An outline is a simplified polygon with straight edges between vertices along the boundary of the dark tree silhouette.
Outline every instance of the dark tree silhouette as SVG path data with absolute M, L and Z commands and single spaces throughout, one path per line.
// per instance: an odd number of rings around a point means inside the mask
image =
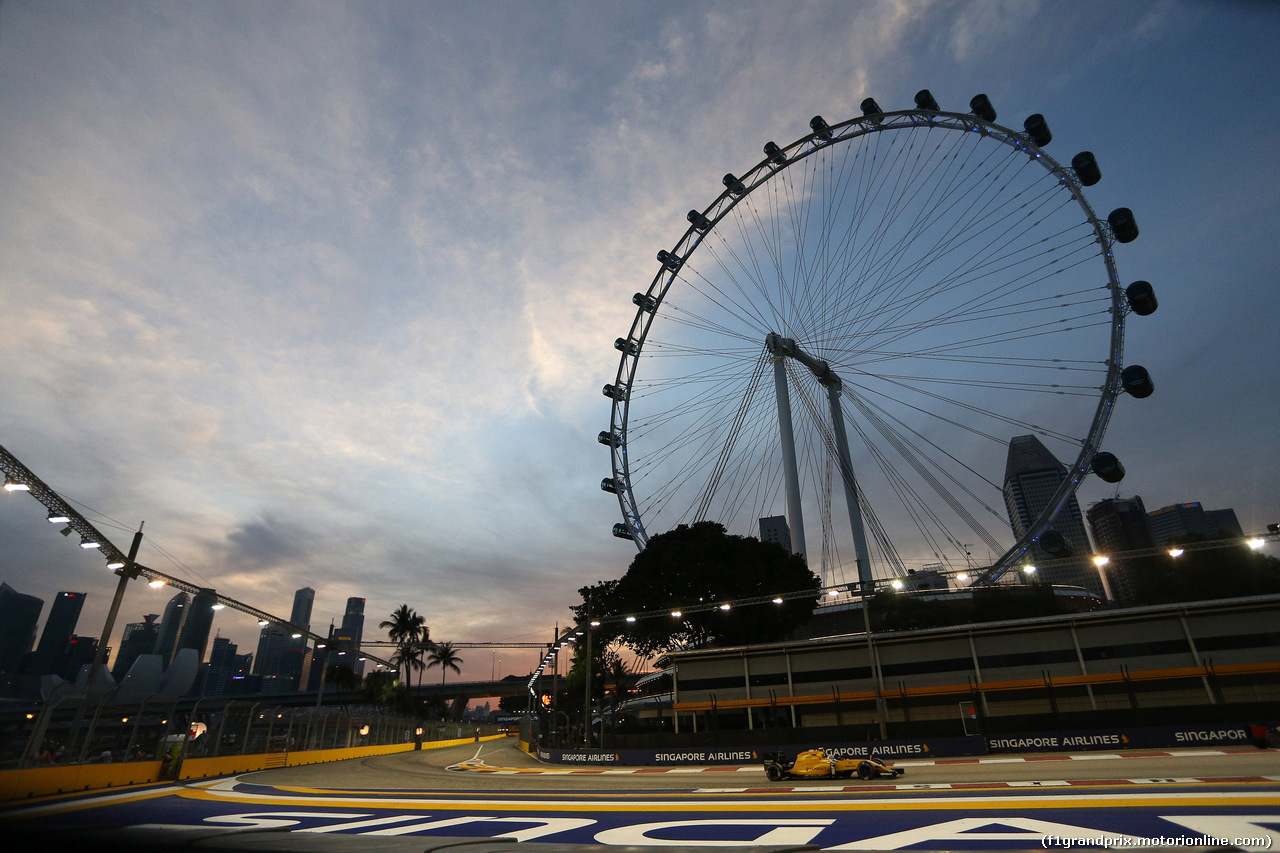
M 783 639 L 812 615 L 821 581 L 800 558 L 777 545 L 729 533 L 717 522 L 698 522 L 651 537 L 645 549 L 636 556 L 624 577 L 581 589 L 583 604 L 572 608 L 580 623 L 590 616 L 599 620 L 648 613 L 634 622 L 609 621 L 596 635 L 599 650 L 616 640 L 642 657 L 688 647 L 769 642 Z M 764 603 L 722 611 L 719 604 L 801 591 L 813 591 L 815 595 L 789 599 L 780 604 Z M 683 613 L 679 618 L 669 615 L 677 608 Z
M 433 644 L 427 654 L 427 668 L 441 666 L 441 686 L 444 684 L 447 671 L 451 670 L 460 674 L 459 664 L 464 662 L 451 642 Z
M 1128 570 L 1136 582 L 1136 604 L 1158 604 L 1219 599 L 1280 592 L 1280 560 L 1253 550 L 1242 543 L 1232 547 L 1188 551 L 1176 558 L 1163 554 L 1132 559 Z M 1207 537 L 1189 533 L 1171 545 L 1187 545 L 1205 541 Z M 1216 538 L 1239 540 L 1238 536 L 1224 535 Z
M 391 618 L 379 623 L 379 627 L 387 630 L 389 639 L 396 644 L 396 652 L 391 658 L 398 668 L 403 667 L 405 675 L 404 684 L 410 684 L 410 672 L 415 669 L 420 672 L 425 668 L 422 658 L 429 636 L 429 629 L 425 624 L 425 618 L 406 604 L 402 605 L 390 614 Z

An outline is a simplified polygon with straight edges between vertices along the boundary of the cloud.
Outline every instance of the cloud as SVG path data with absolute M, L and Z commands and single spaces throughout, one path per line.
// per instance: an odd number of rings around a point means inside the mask
M 250 567 L 274 566 L 280 563 L 296 561 L 305 554 L 298 541 L 303 532 L 295 525 L 283 523 L 268 515 L 254 521 L 245 523 L 227 535 L 229 546 L 227 561 L 233 564 L 246 564 Z
M 960 63 L 969 60 L 993 44 L 1000 44 L 1018 36 L 1038 13 L 1040 5 L 1039 0 L 973 0 L 960 6 L 950 29 L 950 53 Z
M 1226 129 L 1118 120 L 1136 105 L 1167 118 L 1193 96 L 1153 76 L 1171 74 L 1169 57 L 1128 54 L 1125 39 L 1195 64 L 1221 57 L 1194 27 L 1256 32 L 1238 9 L 1207 18 L 1181 4 L 1112 12 L 1115 35 L 1100 43 L 1092 11 L 1032 3 L 507 4 L 477 10 L 464 4 L 209 6 L 5 4 L 0 8 L 0 258 L 0 363 L 0 440 L 58 487 L 114 519 L 147 518 L 148 540 L 229 593 L 279 611 L 299 585 L 317 588 L 317 624 L 349 595 L 369 595 L 371 613 L 410 602 L 448 637 L 483 639 L 509 622 L 553 622 L 579 585 L 622 573 L 635 548 L 608 535 L 618 504 L 597 486 L 610 463 L 594 437 L 609 417 L 600 389 L 619 364 L 612 340 L 626 334 L 657 259 L 686 229 L 685 211 L 707 206 L 721 191 L 720 175 L 751 168 L 769 138 L 785 144 L 807 132 L 808 117 L 849 118 L 868 94 L 893 107 L 928 85 L 944 104 L 990 88 L 999 109 L 1048 112 L 1065 151 L 1073 134 L 1103 148 L 1106 204 L 1150 202 L 1151 249 L 1126 247 L 1126 273 L 1149 263 L 1180 320 L 1157 327 L 1163 340 L 1203 334 L 1204 377 L 1222 373 L 1214 329 L 1184 333 L 1187 317 L 1212 318 L 1202 293 L 1219 287 L 1261 305 L 1247 259 L 1260 252 L 1250 222 L 1271 222 L 1265 134 L 1233 124 L 1231 157 L 1213 156 Z M 7 515 L 0 567 L 43 585 L 57 574 L 27 575 L 31 565 L 67 566 L 66 585 L 93 584 L 101 565 L 66 561 L 39 523 L 27 538 Z M 1111 429 L 1131 460 L 1143 456 L 1162 426 L 1122 410 Z M 1135 329 L 1132 358 L 1186 366 L 1169 352 Z M 1243 50 L 1224 73 L 1255 80 L 1265 50 Z M 1257 114 L 1268 96 L 1239 85 L 1240 98 L 1225 115 Z M 1206 269 L 1180 255 L 1176 237 L 1192 226 Z M 1041 51 L 1027 81 L 1007 71 Z M 1141 442 L 1124 434 L 1135 421 L 1151 430 Z M 1211 211 L 1188 222 L 1189 198 Z M 184 569 L 148 550 L 158 568 Z

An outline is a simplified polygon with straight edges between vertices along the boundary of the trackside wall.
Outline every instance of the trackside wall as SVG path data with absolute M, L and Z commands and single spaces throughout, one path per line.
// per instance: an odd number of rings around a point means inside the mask
M 161 777 L 161 761 L 53 766 L 0 771 L 0 802 L 4 803 L 52 795 L 169 781 Z M 276 768 L 297 766 L 413 751 L 414 742 L 397 744 L 320 750 L 184 759 L 178 769 L 178 781 L 200 779 Z M 474 737 L 422 743 L 422 749 L 434 749 L 477 742 Z M 497 735 L 480 738 L 491 741 L 506 735 Z

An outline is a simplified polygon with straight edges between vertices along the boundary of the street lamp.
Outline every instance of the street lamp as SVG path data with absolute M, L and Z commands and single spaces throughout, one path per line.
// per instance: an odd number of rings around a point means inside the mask
M 1107 601 L 1114 600 L 1104 567 L 1110 563 L 1110 558 L 1104 555 L 1098 555 L 1093 558 L 1093 561 L 1098 570 L 1099 576 L 1103 587 L 1104 595 Z

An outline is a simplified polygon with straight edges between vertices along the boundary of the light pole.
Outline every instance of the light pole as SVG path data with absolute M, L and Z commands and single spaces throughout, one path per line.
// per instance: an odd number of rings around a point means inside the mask
M 584 676 L 584 739 L 587 750 L 591 748 L 592 731 L 591 700 L 593 677 L 591 598 L 589 593 L 586 598 L 586 651 L 583 668 Z
M 145 522 L 140 522 L 139 528 L 135 533 L 124 566 L 116 570 L 119 580 L 104 626 L 102 637 L 97 647 L 87 682 L 87 693 L 91 693 L 95 688 L 105 657 L 106 648 L 109 642 L 128 581 L 138 576 L 139 570 L 135 562 L 143 535 L 142 528 Z
M 86 683 L 86 687 L 68 739 L 67 752 L 68 758 L 72 754 L 87 705 L 96 688 L 111 633 L 129 580 L 138 576 L 139 570 L 135 562 L 142 538 L 142 527 L 145 522 L 140 522 L 139 529 L 134 535 L 129 552 L 124 565 L 114 570 L 119 578 L 112 602 L 110 606 L 101 637 L 97 645 Z M 88 746 L 88 734 L 79 754 L 82 763 Z M 101 711 L 101 702 L 98 710 Z
M 1114 600 L 1107 576 L 1106 571 L 1104 567 L 1108 565 L 1110 561 L 1109 557 L 1101 555 L 1093 557 L 1093 561 L 1098 571 L 1106 600 L 1110 602 Z

